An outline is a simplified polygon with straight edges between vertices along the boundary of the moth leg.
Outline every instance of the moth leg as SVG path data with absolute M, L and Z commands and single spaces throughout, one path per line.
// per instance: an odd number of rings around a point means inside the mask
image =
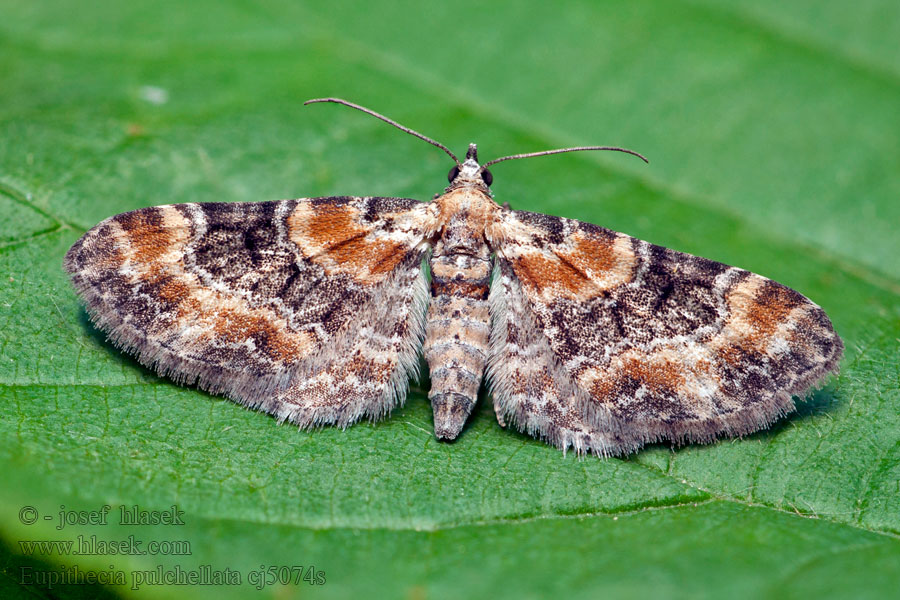
M 498 423 L 502 428 L 506 428 L 507 423 L 499 404 L 495 402 L 494 406 L 495 414 Z

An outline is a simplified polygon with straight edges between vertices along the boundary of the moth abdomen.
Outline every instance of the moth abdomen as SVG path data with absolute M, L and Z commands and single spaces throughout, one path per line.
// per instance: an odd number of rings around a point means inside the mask
M 431 389 L 429 396 L 434 411 L 435 433 L 439 439 L 453 440 L 457 437 L 474 406 L 483 376 L 488 355 L 490 331 L 490 318 L 487 300 L 490 282 L 491 264 L 489 256 L 476 256 L 454 252 L 439 254 L 441 249 L 437 248 L 431 262 L 432 280 L 432 300 L 428 311 L 424 352 L 431 376 Z

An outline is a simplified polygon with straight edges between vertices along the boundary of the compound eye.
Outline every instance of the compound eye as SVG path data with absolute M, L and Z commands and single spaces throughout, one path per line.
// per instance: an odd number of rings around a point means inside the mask
M 460 170 L 458 165 L 454 165 L 451 169 L 448 174 L 448 182 L 452 182 L 456 179 L 459 174 Z
M 493 179 L 492 173 L 487 169 L 481 169 L 481 177 L 485 184 L 489 187 L 492 183 Z

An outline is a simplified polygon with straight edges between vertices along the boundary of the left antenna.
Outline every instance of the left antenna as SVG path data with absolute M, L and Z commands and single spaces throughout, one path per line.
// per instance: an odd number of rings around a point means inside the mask
M 457 165 L 461 167 L 461 163 L 457 157 L 444 145 L 414 130 L 404 126 L 385 116 L 372 110 L 357 104 L 338 98 L 321 98 L 307 100 L 304 105 L 315 103 L 335 103 L 350 107 L 368 114 L 377 118 L 407 133 L 425 141 L 441 149 L 449 155 Z

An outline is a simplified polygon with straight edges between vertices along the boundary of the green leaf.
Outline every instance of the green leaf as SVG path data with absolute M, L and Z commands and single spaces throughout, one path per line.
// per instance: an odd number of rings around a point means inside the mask
M 420 3 L 142 2 L 99 4 L 5 0 L 0 28 L 0 486 L 0 592 L 5 597 L 245 597 L 259 569 L 299 566 L 326 582 L 266 586 L 262 593 L 282 597 L 709 597 L 888 597 L 900 583 L 900 240 L 899 236 L 900 12 L 892 1 L 843 2 L 458 2 L 422 9 Z M 799 290 L 825 308 L 848 347 L 840 376 L 800 403 L 799 413 L 760 434 L 707 446 L 651 447 L 625 460 L 580 459 L 498 426 L 484 400 L 456 444 L 436 443 L 423 382 L 387 421 L 304 433 L 219 398 L 162 380 L 113 348 L 92 328 L 60 269 L 64 252 L 85 230 L 109 215 L 144 206 L 187 201 L 248 201 L 319 195 L 390 195 L 427 199 L 443 188 L 448 164 L 442 153 L 359 113 L 326 104 L 302 108 L 303 99 L 336 94 L 372 107 L 461 151 L 474 140 L 483 158 L 568 145 L 617 144 L 648 154 L 650 166 L 622 154 L 580 154 L 505 163 L 494 168 L 496 198 L 519 208 L 577 218 L 761 273 Z M 162 553 L 128 554 L 27 551 L 30 542 L 91 540 L 165 543 Z M 157 586 L 156 572 L 237 573 L 243 585 Z M 136 506 L 149 511 L 183 510 L 184 525 L 120 524 L 120 509 Z M 110 510 L 107 524 L 75 524 L 57 529 L 61 504 L 68 510 Z M 120 585 L 60 585 L 72 570 L 125 581 Z

